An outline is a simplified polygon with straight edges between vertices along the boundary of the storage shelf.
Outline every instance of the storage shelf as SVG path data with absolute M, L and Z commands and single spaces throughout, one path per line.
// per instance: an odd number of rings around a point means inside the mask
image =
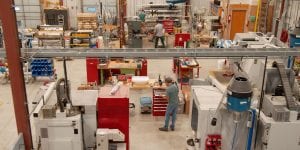
M 146 15 L 145 20 L 146 18 L 145 25 L 147 30 L 153 30 L 156 23 L 156 20 L 159 18 L 165 20 L 165 19 L 172 18 L 172 20 L 178 19 L 180 22 L 181 18 L 184 18 L 183 12 L 184 12 L 182 7 L 176 6 L 172 9 L 169 9 L 170 5 L 168 4 L 146 4 L 148 5 L 143 5 L 143 10 L 145 11 Z M 169 33 L 173 33 L 173 25 L 172 28 L 167 27 L 166 31 Z M 165 29 L 165 26 L 164 27 Z

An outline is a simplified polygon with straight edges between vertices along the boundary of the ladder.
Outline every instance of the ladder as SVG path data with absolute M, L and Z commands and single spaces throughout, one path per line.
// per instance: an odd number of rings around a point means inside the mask
M 289 82 L 288 77 L 286 73 L 285 66 L 284 67 L 283 63 L 279 63 L 275 62 L 277 68 L 279 72 L 282 83 L 284 89 L 285 95 L 287 106 L 287 107 L 289 110 L 293 110 L 297 111 L 298 109 L 298 105 L 297 105 L 295 100 L 292 94 L 292 89 Z

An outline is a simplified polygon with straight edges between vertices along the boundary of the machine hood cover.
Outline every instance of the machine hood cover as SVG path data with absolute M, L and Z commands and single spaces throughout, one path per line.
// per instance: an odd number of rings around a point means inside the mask
M 299 35 L 300 35 L 300 27 L 296 27 L 291 34 L 296 36 Z
M 236 75 L 232 81 L 229 85 L 227 89 L 228 89 L 228 94 L 235 97 L 243 98 L 247 98 L 252 96 L 252 90 L 251 85 L 249 81 L 245 76 L 241 75 Z

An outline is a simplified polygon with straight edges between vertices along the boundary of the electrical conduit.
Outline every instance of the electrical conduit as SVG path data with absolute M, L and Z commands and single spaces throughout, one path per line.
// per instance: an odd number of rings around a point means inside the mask
M 250 116 L 248 116 L 252 118 L 248 118 L 252 120 L 248 120 L 249 122 L 247 124 L 248 128 L 249 128 L 248 132 L 248 136 L 247 141 L 246 150 L 251 150 L 252 144 L 253 135 L 254 131 L 254 127 L 256 119 L 256 111 L 253 109 L 251 109 L 249 110 Z M 249 124 L 250 123 L 252 124 Z
M 255 17 L 256 20 L 255 21 L 254 32 L 258 31 L 257 30 L 258 22 L 258 18 L 260 10 L 261 0 L 258 0 L 257 3 L 257 4 L 256 19 Z

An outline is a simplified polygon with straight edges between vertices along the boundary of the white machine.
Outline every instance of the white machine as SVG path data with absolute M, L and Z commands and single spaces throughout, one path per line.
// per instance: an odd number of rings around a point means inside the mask
M 111 149 L 122 150 L 126 150 L 126 145 L 123 141 L 125 140 L 125 136 L 120 130 L 116 129 L 105 129 L 99 128 L 101 129 L 97 129 L 96 138 L 97 146 L 97 150 L 107 150 Z M 110 142 L 111 141 L 113 142 Z M 118 143 L 119 142 L 121 143 Z
M 299 108 L 300 104 L 299 99 L 299 89 L 298 84 L 295 80 L 293 71 L 289 69 L 285 69 L 283 65 L 278 63 L 280 67 L 276 68 L 267 68 L 266 73 L 264 91 L 265 91 L 264 100 L 262 104 L 262 108 L 259 118 L 255 117 L 256 122 L 253 126 L 251 118 L 254 113 L 258 114 L 259 111 L 257 101 L 260 88 L 255 88 L 255 93 L 252 99 L 251 109 L 247 112 L 242 113 L 237 124 L 235 121 L 234 114 L 225 107 L 221 107 L 216 113 L 215 110 L 222 98 L 222 93 L 226 91 L 227 83 L 224 78 L 222 78 L 215 74 L 222 71 L 217 71 L 212 75 L 210 76 L 210 80 L 214 86 L 210 85 L 204 85 L 192 86 L 192 94 L 193 98 L 190 115 L 192 129 L 195 131 L 195 149 L 200 150 L 205 149 L 205 140 L 208 134 L 220 134 L 222 137 L 222 149 L 245 149 L 245 148 L 253 150 L 300 150 L 300 121 Z M 252 86 L 261 87 L 262 79 L 261 81 L 263 71 L 260 66 L 264 65 L 252 60 L 241 65 L 248 75 L 250 81 L 255 82 Z M 248 138 L 250 134 L 250 127 L 255 127 L 258 123 L 258 127 L 253 129 L 252 144 L 247 144 L 252 138 Z M 293 99 L 289 97 L 284 91 L 291 91 Z M 212 125 L 212 118 L 217 118 L 216 125 Z M 291 87 L 291 90 L 282 87 L 282 85 Z M 255 134 L 257 134 L 257 139 L 255 140 Z M 250 75 L 254 73 L 258 75 Z M 256 143 L 254 148 L 254 142 Z
M 244 46 L 248 48 L 275 48 L 286 47 L 286 45 L 277 39 L 277 38 L 272 35 L 269 36 L 259 32 L 249 32 L 247 33 L 236 33 L 234 39 L 234 40 L 238 46 Z
M 59 150 L 57 149 L 66 150 L 81 150 L 83 149 L 82 128 L 82 123 L 81 121 L 82 119 L 80 114 L 70 117 L 66 117 L 66 113 L 62 113 L 58 112 L 56 114 L 56 118 L 43 118 L 35 120 L 36 131 L 38 136 L 39 136 L 41 143 L 41 149 L 44 150 Z
M 106 146 L 108 145 L 116 147 L 120 150 L 126 149 L 126 145 L 124 142 L 126 136 L 117 129 L 97 129 L 97 100 L 99 92 L 98 90 L 75 90 L 71 93 L 65 91 L 69 91 L 69 88 L 63 85 L 65 79 L 59 79 L 57 83 L 50 83 L 47 89 L 39 102 L 36 102 L 36 106 L 33 113 L 36 136 L 36 141 L 42 150 L 88 150 L 108 150 Z M 111 141 L 118 142 L 118 144 L 111 144 Z
M 287 77 L 280 76 L 280 69 L 273 68 L 268 70 L 267 69 L 265 81 L 266 80 L 265 94 L 263 103 L 261 116 L 259 119 L 258 135 L 257 144 L 256 150 L 300 150 L 300 129 L 299 108 L 300 104 L 298 94 L 299 96 L 299 88 L 297 85 L 298 83 L 294 82 L 294 76 L 293 72 L 289 69 L 283 69 L 287 73 Z M 286 85 L 291 86 L 292 88 L 296 86 L 296 90 L 292 91 L 293 96 L 288 94 L 284 91 L 290 91 L 284 87 Z M 293 100 L 286 100 L 291 98 L 288 97 L 291 96 Z M 294 103 L 295 107 L 293 105 Z
M 220 101 L 221 101 L 222 97 L 223 94 L 215 87 L 211 86 L 192 86 L 192 102 L 190 107 L 190 111 L 191 125 L 192 128 L 195 133 L 195 138 L 199 140 L 199 143 L 195 143 L 197 149 L 201 150 L 205 150 L 205 141 L 207 134 L 221 134 L 221 125 L 220 120 L 216 121 L 216 126 L 211 126 L 211 119 L 218 116 L 218 118 L 220 118 L 220 114 L 217 113 L 216 110 Z
M 36 108 L 33 114 L 36 132 L 36 140 L 40 141 L 40 145 L 43 150 L 55 150 L 59 149 L 70 150 L 80 150 L 87 149 L 90 147 L 95 147 L 95 133 L 97 128 L 96 115 L 96 104 L 98 92 L 97 90 L 79 91 L 73 91 L 71 96 L 72 100 L 72 106 L 69 102 L 65 104 L 67 106 L 61 109 L 60 105 L 57 100 L 58 97 L 65 97 L 63 90 L 59 87 L 64 87 L 59 83 L 51 83 L 43 96 L 43 100 L 38 103 Z
M 275 121 L 271 118 L 264 115 L 266 114 L 262 113 L 260 119 L 260 125 L 258 129 L 258 137 L 257 144 L 258 146 L 254 149 L 257 150 L 299 150 L 300 148 L 300 121 L 279 122 Z

